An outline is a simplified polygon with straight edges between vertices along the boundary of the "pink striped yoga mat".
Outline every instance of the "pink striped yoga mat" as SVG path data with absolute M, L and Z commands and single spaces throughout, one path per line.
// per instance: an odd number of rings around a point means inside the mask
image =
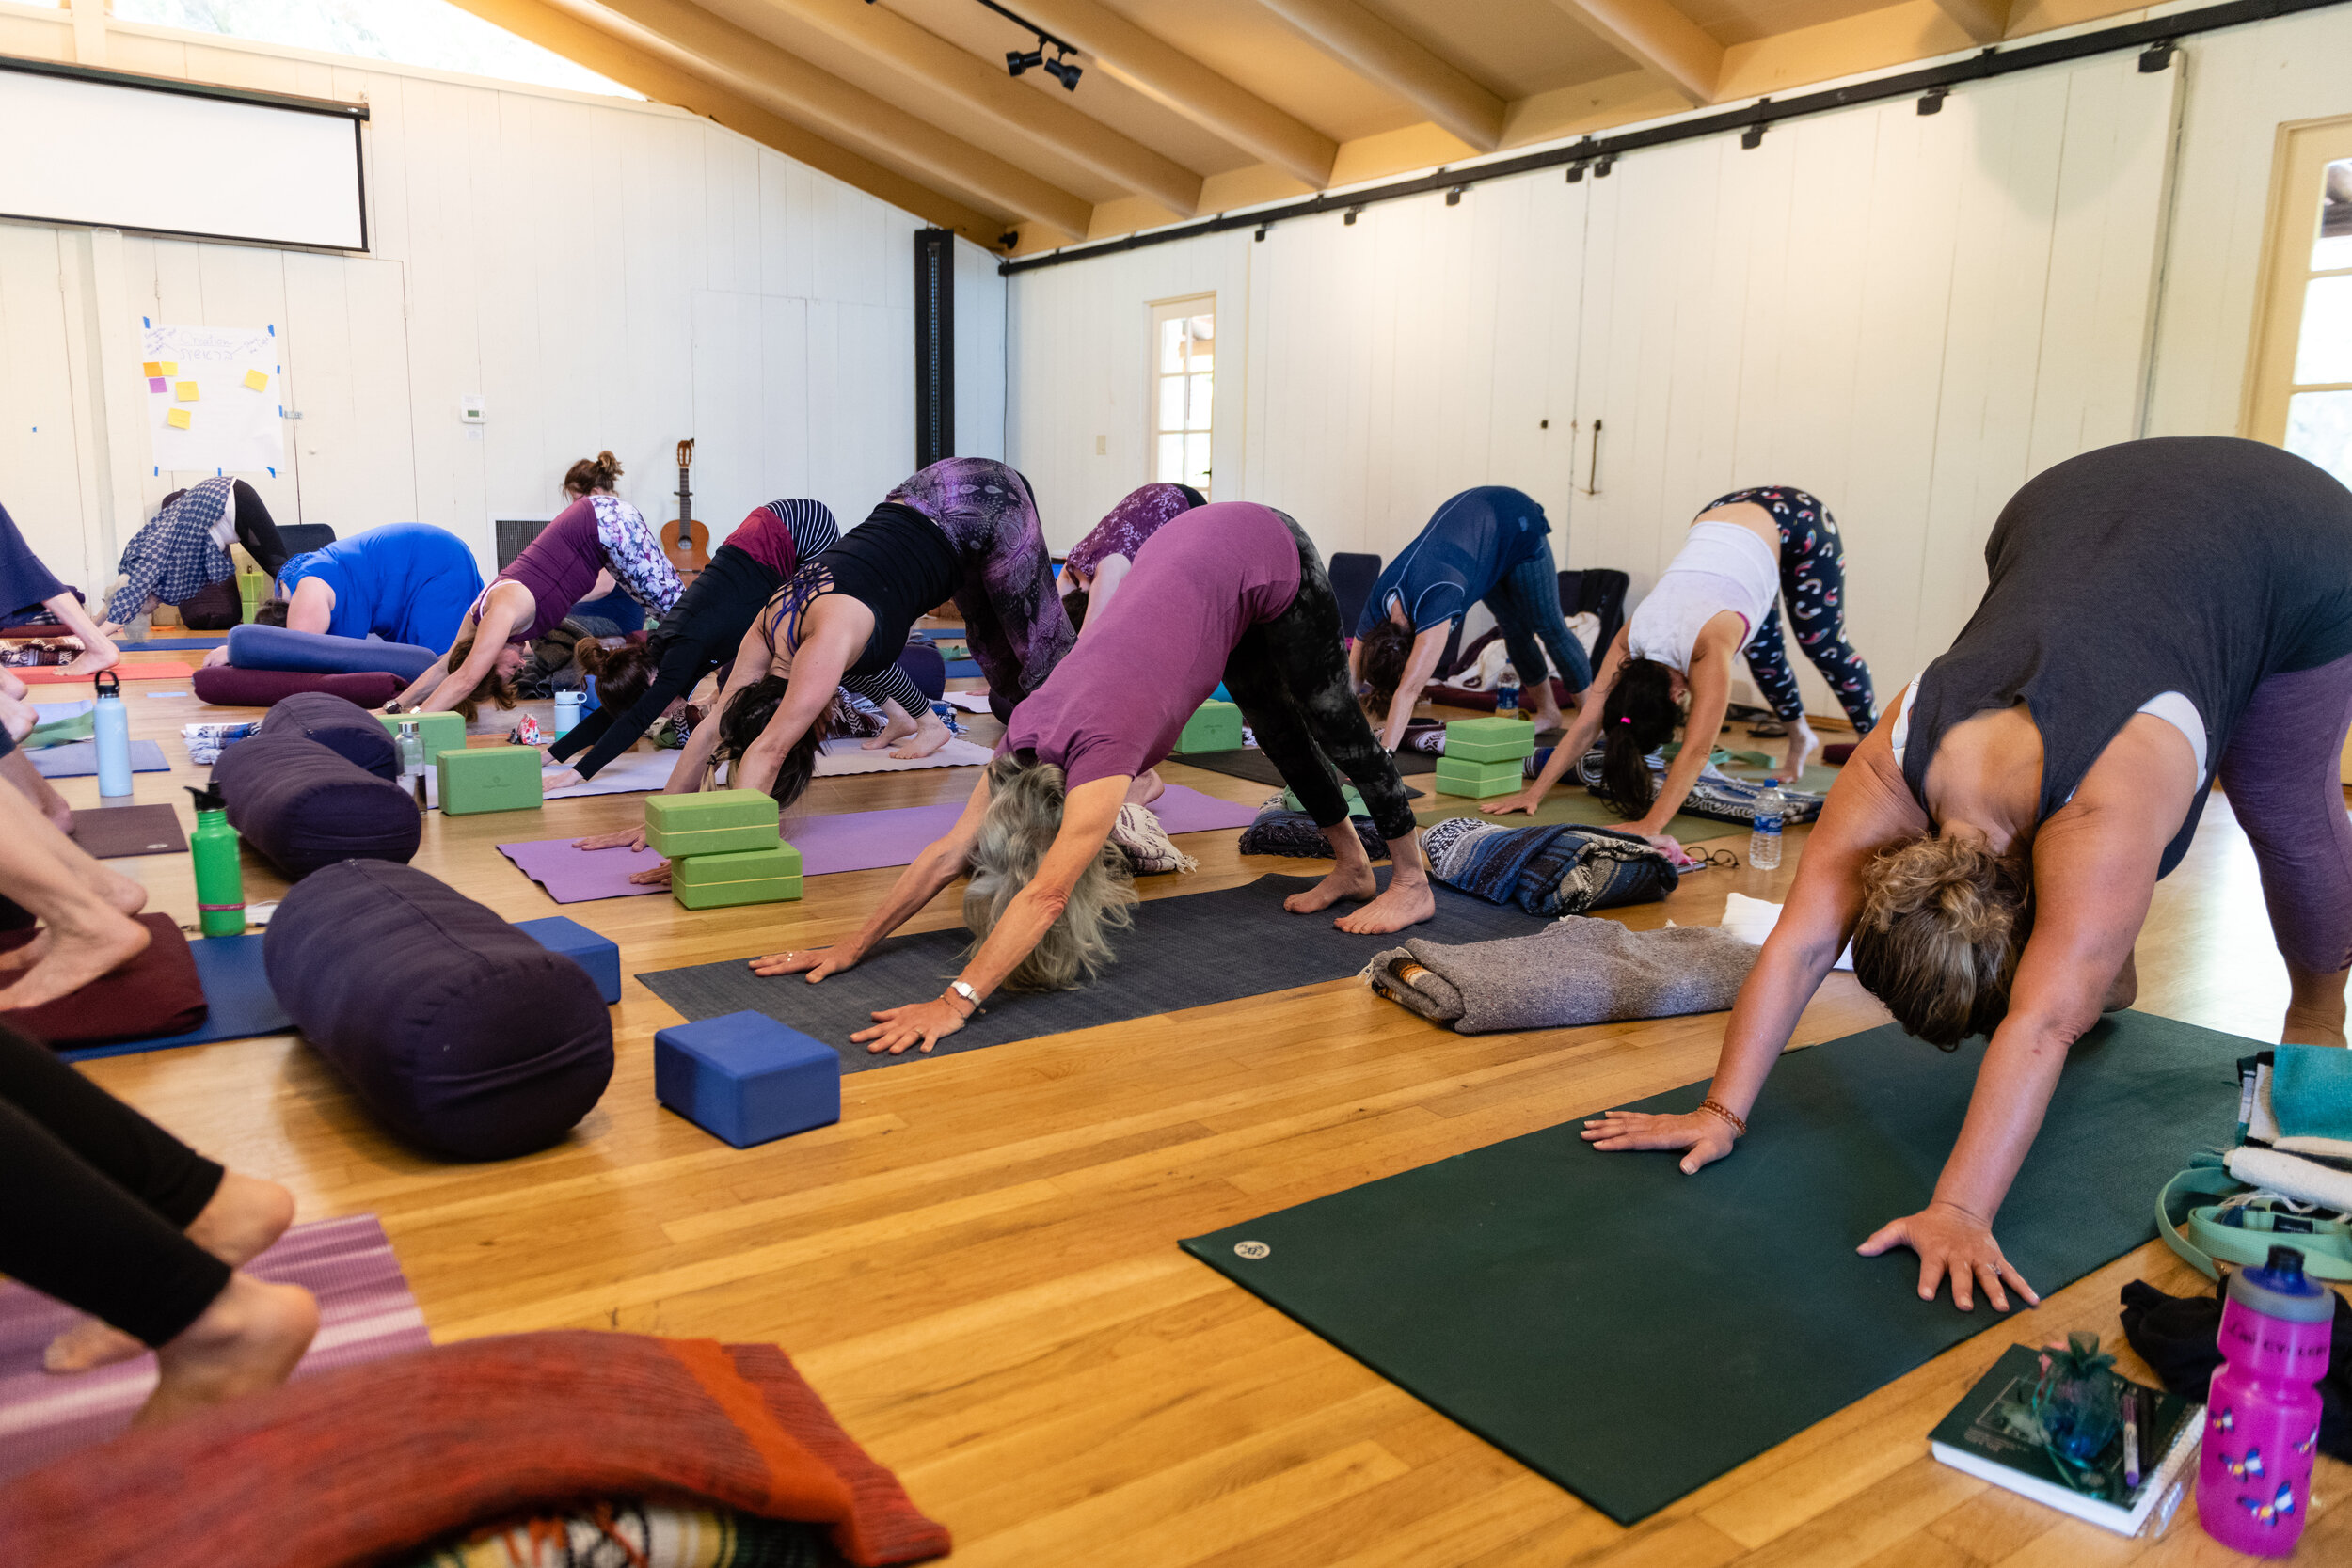
M 42 1370 L 42 1350 L 78 1316 L 72 1309 L 18 1283 L 0 1286 L 0 1482 L 120 1434 L 153 1386 L 155 1372 L 151 1354 L 79 1374 L 55 1375 Z M 295 1227 L 246 1268 L 259 1278 L 303 1285 L 319 1299 L 322 1327 L 294 1377 L 431 1346 L 422 1317 L 376 1215 L 367 1213 Z
M 802 852 L 804 876 L 908 864 L 923 847 L 945 834 L 964 809 L 961 800 L 925 806 L 788 818 L 782 824 L 785 838 Z M 665 886 L 632 885 L 628 879 L 636 872 L 660 864 L 661 857 L 651 850 L 578 850 L 569 838 L 503 844 L 496 847 L 561 904 L 669 892 Z M 1247 827 L 1254 818 L 1257 808 L 1215 798 L 1183 785 L 1169 785 L 1152 807 L 1168 834 Z

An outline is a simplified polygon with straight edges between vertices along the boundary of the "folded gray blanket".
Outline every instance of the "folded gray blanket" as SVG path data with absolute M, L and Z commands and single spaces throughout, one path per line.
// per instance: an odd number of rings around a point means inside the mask
M 1673 927 L 1638 933 L 1613 920 L 1569 915 L 1534 935 L 1454 945 L 1416 939 L 1376 956 L 1360 976 L 1381 994 L 1463 1034 L 1560 1027 L 1727 1010 L 1760 950 L 1720 927 Z

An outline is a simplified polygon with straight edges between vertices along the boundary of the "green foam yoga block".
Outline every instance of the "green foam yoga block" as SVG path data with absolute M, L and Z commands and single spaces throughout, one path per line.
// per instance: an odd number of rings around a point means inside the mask
M 802 859 L 798 850 L 787 843 L 767 848 L 688 857 L 672 862 L 672 886 L 676 901 L 688 909 L 696 910 L 799 899 L 803 892 Z
M 535 747 L 501 745 L 478 748 L 453 748 L 437 756 L 439 808 L 447 816 L 540 808 L 543 802 L 541 752 Z
M 380 714 L 378 718 L 396 741 L 403 722 L 416 721 L 423 749 L 423 764 L 432 768 L 444 751 L 467 749 L 466 721 L 462 715 L 453 712 Z
M 1461 761 L 1450 755 L 1439 757 L 1435 772 L 1436 786 L 1442 793 L 1482 799 L 1516 792 L 1524 786 L 1523 763 L 1517 759 L 1492 763 Z
M 1535 748 L 1535 728 L 1533 722 L 1509 717 L 1448 721 L 1444 758 L 1477 763 L 1491 763 L 1524 758 L 1533 754 Z
M 1347 810 L 1351 816 L 1370 817 L 1369 810 L 1357 788 L 1351 784 L 1343 784 L 1343 792 Z M 1294 812 L 1304 812 L 1305 808 L 1293 790 L 1285 789 L 1282 798 L 1284 809 Z
M 1184 725 L 1174 749 L 1176 753 L 1235 750 L 1243 745 L 1243 723 L 1239 708 L 1232 703 L 1211 701 L 1204 704 Z
M 660 854 L 673 858 L 773 849 L 779 845 L 779 811 L 774 800 L 765 793 L 741 788 L 689 794 L 653 795 L 646 801 L 647 846 Z

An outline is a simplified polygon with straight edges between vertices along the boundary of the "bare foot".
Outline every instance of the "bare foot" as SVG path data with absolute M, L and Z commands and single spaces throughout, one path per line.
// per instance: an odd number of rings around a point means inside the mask
M 952 736 L 952 733 L 940 718 L 927 710 L 918 722 L 914 736 L 889 753 L 894 759 L 912 760 L 929 756 L 942 749 Z
M 1380 891 L 1369 862 L 1359 866 L 1336 868 L 1313 888 L 1287 897 L 1283 906 L 1290 912 L 1302 914 L 1320 911 L 1343 899 L 1357 900 L 1371 899 Z
M 61 669 L 65 676 L 93 675 L 117 665 L 120 659 L 120 654 L 109 644 L 102 650 L 87 649 Z
M 144 951 L 152 937 L 145 926 L 108 909 L 107 919 L 86 929 L 50 927 L 53 940 L 47 952 L 13 983 L 0 990 L 0 1010 L 31 1008 L 69 996 L 88 983 L 122 966 Z
M 92 888 L 108 905 L 126 916 L 135 916 L 146 907 L 149 892 L 142 883 L 100 863 L 93 863 L 91 874 L 87 879 Z
M 1356 934 L 1380 934 L 1395 932 L 1435 917 L 1434 895 L 1425 879 L 1403 884 L 1392 879 L 1391 886 L 1370 903 L 1334 921 L 1336 927 Z
M 1125 799 L 1126 803 L 1149 805 L 1155 801 L 1165 793 L 1167 785 L 1154 768 L 1133 779 Z
M 0 956 L 0 974 L 11 974 L 29 968 L 45 955 L 53 941 L 52 935 L 45 927 L 36 931 L 31 941 L 24 945 Z
M 319 1314 L 314 1297 L 298 1286 L 266 1283 L 237 1274 L 195 1323 L 158 1351 L 159 1383 L 134 1420 L 134 1426 L 160 1425 L 238 1397 L 273 1388 L 289 1377 L 318 1330 Z
M 2291 1006 L 2287 1010 L 2280 1036 L 2281 1043 L 2341 1047 L 2347 1045 L 2344 1012 L 2339 1008 L 2332 1017 Z
M 296 1208 L 292 1193 L 277 1183 L 227 1171 L 211 1200 L 188 1227 L 185 1234 L 207 1251 L 236 1268 L 245 1265 L 275 1243 L 292 1224 Z M 135 1357 L 148 1348 L 138 1339 L 95 1318 L 84 1318 L 52 1340 L 44 1352 L 43 1366 L 51 1374 L 73 1373 Z

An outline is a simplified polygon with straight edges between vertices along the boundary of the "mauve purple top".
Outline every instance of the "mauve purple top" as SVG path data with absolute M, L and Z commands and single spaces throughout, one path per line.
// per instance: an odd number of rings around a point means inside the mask
M 1192 509 L 1168 521 L 1141 546 L 1117 594 L 1035 693 L 1021 702 L 1009 725 L 1004 745 L 1063 768 L 1069 788 L 1102 778 L 1138 775 L 1168 758 L 1185 723 L 1216 689 L 1228 658 L 1247 628 L 1282 615 L 1297 597 L 1301 565 L 1296 540 L 1278 513 L 1255 503 L 1223 502 Z
M 590 499 L 582 497 L 564 508 L 498 577 L 520 582 L 533 594 L 534 617 L 528 626 L 515 629 L 506 640 L 510 643 L 528 643 L 548 635 L 593 589 L 604 563 L 596 512 Z

